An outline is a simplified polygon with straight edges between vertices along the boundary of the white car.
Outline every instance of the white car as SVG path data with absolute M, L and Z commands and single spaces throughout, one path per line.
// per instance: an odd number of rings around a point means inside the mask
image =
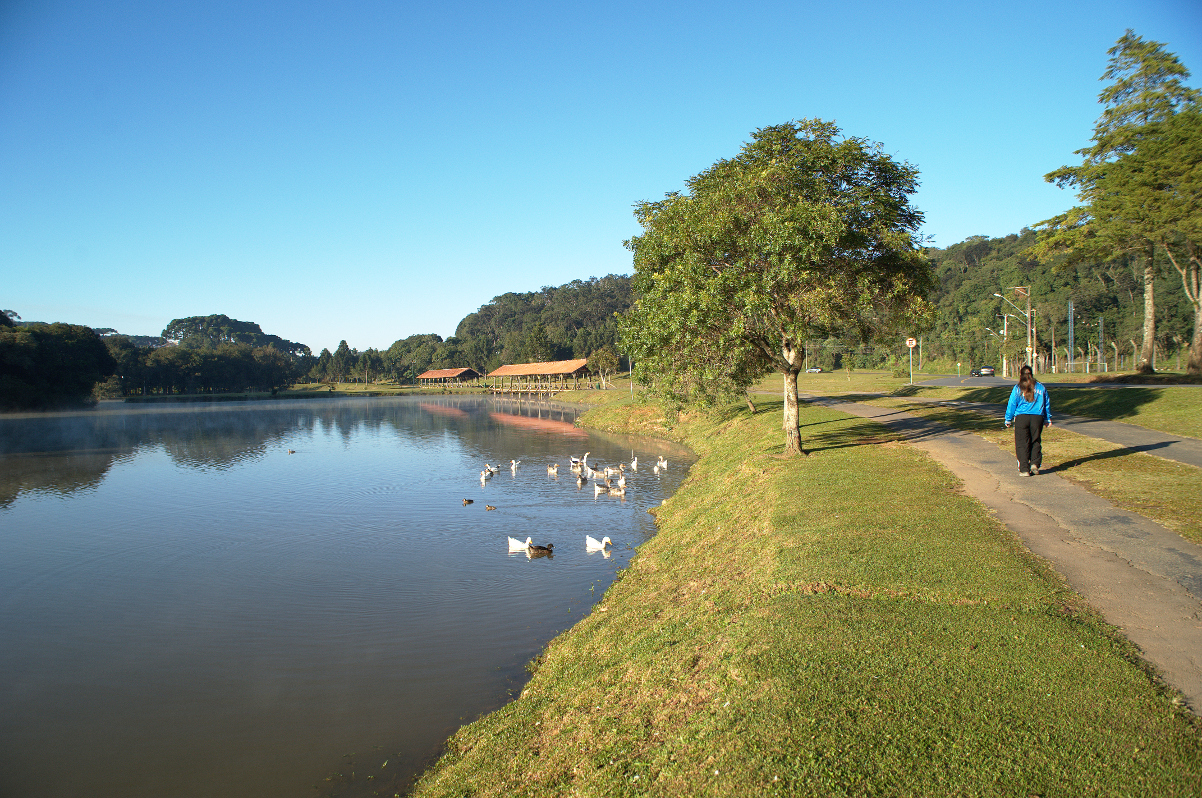
M 807 369 L 806 368 L 806 373 L 822 373 L 822 367 L 812 367 Z

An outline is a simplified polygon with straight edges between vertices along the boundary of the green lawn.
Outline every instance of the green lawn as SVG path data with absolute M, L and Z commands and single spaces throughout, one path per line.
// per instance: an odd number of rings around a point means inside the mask
M 522 697 L 462 729 L 415 789 L 418 796 L 977 795 L 1197 795 L 1202 793 L 1202 728 L 1138 661 L 1133 647 L 1095 616 L 976 502 L 957 493 L 952 475 L 874 423 L 815 406 L 801 411 L 809 458 L 783 459 L 779 401 L 765 401 L 754 417 L 740 406 L 714 416 L 681 415 L 670 426 L 656 407 L 622 402 L 593 411 L 585 420 L 601 430 L 655 432 L 688 442 L 701 456 L 681 490 L 657 511 L 660 530 L 587 617 L 547 646 Z

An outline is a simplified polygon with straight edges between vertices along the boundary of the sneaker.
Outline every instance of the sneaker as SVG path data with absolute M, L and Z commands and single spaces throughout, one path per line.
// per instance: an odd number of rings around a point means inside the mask
M 1039 473 L 1039 467 L 1036 466 L 1032 466 L 1030 470 L 1030 474 L 1033 475 L 1038 475 Z
M 1027 477 L 1031 476 L 1031 473 L 1027 471 L 1020 471 L 1019 474 L 1020 477 Z

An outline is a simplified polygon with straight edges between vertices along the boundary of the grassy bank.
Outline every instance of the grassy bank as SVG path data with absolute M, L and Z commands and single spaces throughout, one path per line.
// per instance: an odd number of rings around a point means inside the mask
M 722 417 L 680 417 L 668 429 L 656 409 L 626 403 L 593 410 L 587 422 L 611 431 L 654 432 L 684 440 L 702 456 L 684 486 L 657 513 L 661 529 L 586 618 L 548 646 L 521 698 L 456 733 L 444 757 L 418 782 L 417 796 L 608 795 L 1108 794 L 1195 795 L 1202 791 L 1202 729 L 1136 661 L 1132 647 L 1096 618 L 974 501 L 959 495 L 949 474 L 872 423 L 819 407 L 802 411 L 809 459 L 781 459 L 780 403 L 766 402 L 757 416 L 735 408 Z

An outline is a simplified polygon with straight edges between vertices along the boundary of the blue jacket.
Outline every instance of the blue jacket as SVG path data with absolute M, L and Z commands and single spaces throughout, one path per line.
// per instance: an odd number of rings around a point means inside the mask
M 1025 400 L 1018 385 L 1014 386 L 1007 405 L 1005 417 L 1006 424 L 1011 424 L 1015 416 L 1024 414 L 1035 415 L 1042 415 L 1046 423 L 1051 424 L 1050 405 L 1050 398 L 1044 386 L 1036 381 L 1033 391 L 1033 397 L 1031 401 Z

